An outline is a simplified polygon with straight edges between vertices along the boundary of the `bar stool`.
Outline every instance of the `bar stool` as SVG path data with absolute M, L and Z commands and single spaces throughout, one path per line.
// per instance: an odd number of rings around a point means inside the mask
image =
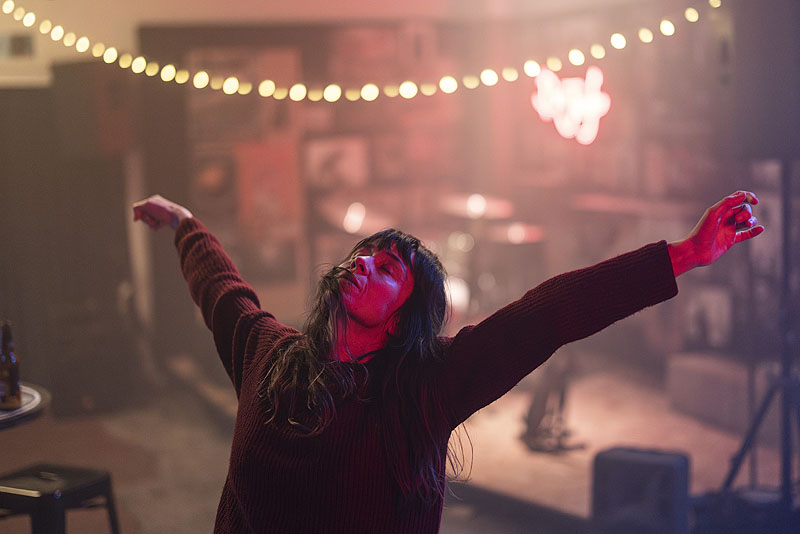
M 107 471 L 42 463 L 27 467 L 21 470 L 0 475 L 0 519 L 13 515 L 24 514 L 31 515 L 32 534 L 65 534 L 66 523 L 65 512 L 70 509 L 99 507 L 104 506 L 107 510 L 111 534 L 119 534 L 119 530 L 111 485 L 110 475 Z

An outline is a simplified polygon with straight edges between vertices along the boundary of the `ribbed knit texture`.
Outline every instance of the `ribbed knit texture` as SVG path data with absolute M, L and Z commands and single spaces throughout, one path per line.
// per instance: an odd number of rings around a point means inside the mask
M 193 297 L 214 337 L 216 348 L 239 398 L 229 469 L 218 510 L 214 533 L 402 533 L 425 534 L 438 532 L 443 502 L 428 506 L 420 504 L 401 505 L 400 494 L 383 453 L 375 403 L 350 398 L 337 400 L 335 419 L 322 435 L 312 438 L 291 436 L 264 423 L 266 418 L 257 391 L 278 340 L 301 333 L 282 324 L 262 309 L 252 288 L 244 282 L 214 236 L 196 218 L 182 221 L 175 236 L 183 272 Z M 430 370 L 450 420 L 447 426 L 436 430 L 444 443 L 452 430 L 478 410 L 500 397 L 565 343 L 584 338 L 618 320 L 678 294 L 666 245 L 662 241 L 588 268 L 564 274 L 548 280 L 477 325 L 463 328 L 454 338 L 444 339 L 444 355 Z M 372 381 L 385 369 L 373 361 L 367 364 Z

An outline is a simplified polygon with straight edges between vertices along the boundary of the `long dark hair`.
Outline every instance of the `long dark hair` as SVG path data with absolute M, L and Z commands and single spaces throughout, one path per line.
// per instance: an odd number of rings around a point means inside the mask
M 379 411 L 383 445 L 388 465 L 404 498 L 432 502 L 444 496 L 446 475 L 445 456 L 456 475 L 461 471 L 463 452 L 448 448 L 447 435 L 435 434 L 435 429 L 448 428 L 444 408 L 439 401 L 430 378 L 431 371 L 442 352 L 440 336 L 447 320 L 446 274 L 440 260 L 414 236 L 394 229 L 386 229 L 358 242 L 342 265 L 347 265 L 362 249 L 383 250 L 394 246 L 413 274 L 414 285 L 411 294 L 398 311 L 399 315 L 395 333 L 390 333 L 387 345 L 373 356 L 383 371 L 367 389 L 374 394 L 373 402 Z M 268 424 L 286 428 L 300 436 L 316 436 L 323 432 L 335 417 L 334 393 L 347 397 L 362 394 L 368 377 L 366 367 L 358 364 L 343 365 L 328 359 L 344 324 L 345 311 L 340 292 L 341 279 L 351 275 L 345 266 L 337 266 L 323 275 L 302 335 L 288 339 L 276 352 L 273 362 L 263 378 L 259 392 L 264 402 Z

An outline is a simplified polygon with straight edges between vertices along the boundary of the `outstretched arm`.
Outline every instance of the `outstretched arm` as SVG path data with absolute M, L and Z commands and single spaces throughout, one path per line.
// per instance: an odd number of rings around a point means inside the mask
M 135 220 L 141 220 L 156 230 L 168 225 L 176 230 L 175 239 L 180 259 L 182 271 L 194 302 L 200 307 L 206 324 L 213 333 L 216 349 L 238 393 L 245 374 L 251 362 L 263 347 L 285 335 L 295 334 L 295 331 L 278 323 L 272 315 L 260 309 L 259 301 L 253 289 L 245 282 L 217 239 L 184 207 L 156 194 L 133 205 Z
M 696 267 L 708 265 L 716 261 L 736 243 L 755 237 L 764 231 L 764 227 L 757 224 L 757 219 L 753 216 L 751 206 L 758 204 L 758 198 L 752 192 L 738 191 L 721 200 L 706 210 L 698 223 L 685 239 L 667 245 L 675 277 Z
M 463 328 L 447 345 L 438 385 L 444 403 L 451 411 L 451 422 L 455 427 L 476 411 L 501 396 L 564 344 L 587 337 L 623 318 L 674 296 L 678 290 L 675 277 L 695 267 L 713 263 L 735 244 L 760 234 L 764 227 L 757 226 L 750 207 L 758 202 L 754 194 L 742 191 L 729 196 L 708 209 L 685 239 L 671 244 L 661 241 L 586 268 L 562 274 L 546 281 L 476 325 Z

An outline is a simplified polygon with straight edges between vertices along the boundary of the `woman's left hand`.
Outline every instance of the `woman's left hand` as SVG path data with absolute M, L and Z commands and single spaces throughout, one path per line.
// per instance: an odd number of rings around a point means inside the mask
M 737 243 L 757 236 L 764 231 L 764 227 L 757 224 L 757 220 L 752 213 L 752 207 L 759 202 L 754 192 L 738 191 L 721 200 L 707 209 L 695 227 L 685 239 L 668 245 L 674 273 L 676 277 L 693 268 L 708 265 L 714 262 Z

